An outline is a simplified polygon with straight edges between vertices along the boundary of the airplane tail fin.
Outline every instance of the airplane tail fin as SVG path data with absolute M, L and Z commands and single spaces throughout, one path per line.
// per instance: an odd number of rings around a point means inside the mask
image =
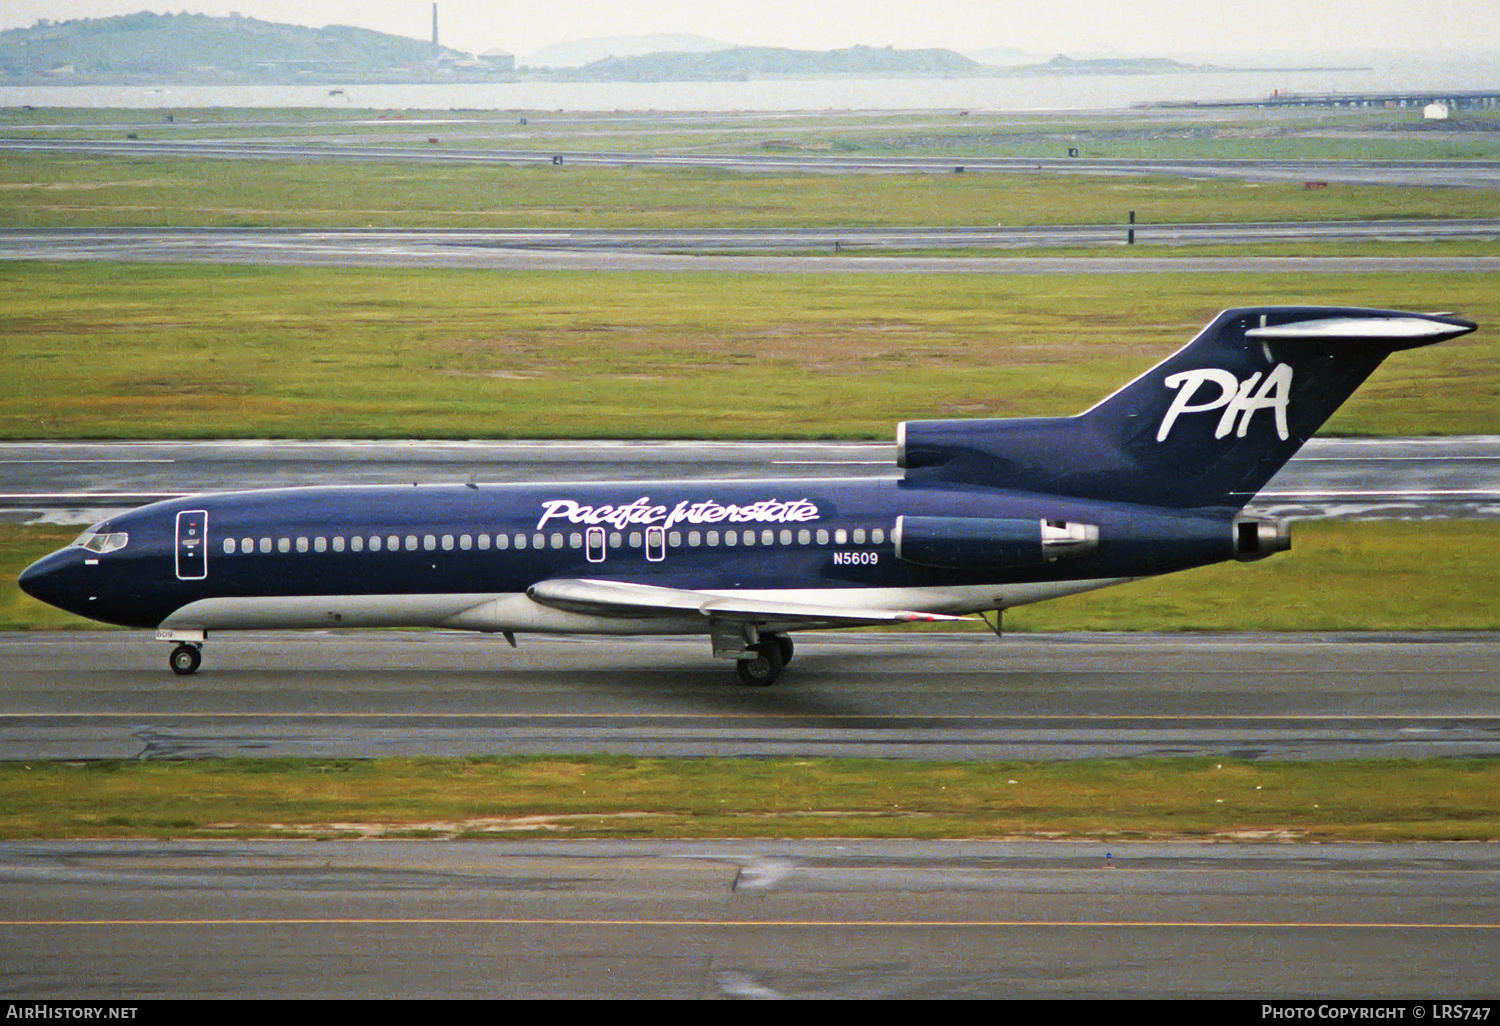
M 1259 307 L 1227 310 L 1214 319 L 1191 343 L 1084 413 L 1068 418 L 907 422 L 898 428 L 898 461 L 910 478 L 1181 508 L 1243 507 L 1391 352 L 1451 339 L 1476 330 L 1476 324 L 1454 316 L 1369 309 L 1321 307 Z

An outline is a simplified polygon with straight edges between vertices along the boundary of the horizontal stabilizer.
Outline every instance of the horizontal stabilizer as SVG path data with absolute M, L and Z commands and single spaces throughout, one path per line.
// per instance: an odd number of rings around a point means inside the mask
M 849 625 L 960 620 L 964 618 L 923 612 L 789 601 L 779 599 L 669 588 L 625 582 L 579 579 L 561 579 L 539 582 L 526 590 L 532 601 L 558 609 L 590 615 L 622 617 L 645 617 L 696 612 L 707 618 L 741 620 L 749 622 L 799 622 Z
M 1445 341 L 1477 330 L 1474 324 L 1456 320 L 1440 320 L 1417 316 L 1387 316 L 1383 317 L 1337 317 L 1303 320 L 1271 326 L 1251 328 L 1245 332 L 1247 338 L 1259 341 L 1349 341 L 1366 340 L 1379 342 L 1387 348 L 1407 348 Z

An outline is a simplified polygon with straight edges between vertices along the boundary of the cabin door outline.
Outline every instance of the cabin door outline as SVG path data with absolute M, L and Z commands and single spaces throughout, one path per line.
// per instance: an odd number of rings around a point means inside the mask
M 176 519 L 175 550 L 175 568 L 177 580 L 204 580 L 207 576 L 207 523 L 208 515 L 206 510 L 187 510 L 178 512 Z

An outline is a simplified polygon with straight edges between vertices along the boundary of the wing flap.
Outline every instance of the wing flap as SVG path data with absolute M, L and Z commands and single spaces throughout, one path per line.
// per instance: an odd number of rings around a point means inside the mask
M 581 579 L 556 579 L 533 584 L 526 594 L 537 603 L 571 612 L 610 617 L 643 617 L 694 612 L 708 618 L 747 621 L 802 621 L 821 624 L 852 625 L 964 620 L 960 617 L 916 611 L 788 601 L 782 599 L 688 590 L 621 582 Z

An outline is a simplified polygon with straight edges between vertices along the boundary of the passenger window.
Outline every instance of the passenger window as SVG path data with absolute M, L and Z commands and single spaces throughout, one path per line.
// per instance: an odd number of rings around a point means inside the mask
M 326 552 L 327 548 L 327 542 L 325 537 L 316 537 L 313 543 L 314 551 L 320 553 Z
M 871 531 L 871 540 L 873 543 L 878 545 L 883 543 L 885 539 L 883 529 L 876 528 Z
M 335 536 L 332 540 L 332 547 L 334 552 L 342 553 L 345 548 L 345 539 L 341 536 Z
M 825 529 L 819 529 L 816 536 L 817 544 L 822 545 L 828 544 L 829 538 L 829 532 Z
M 855 544 L 864 544 L 866 531 L 862 528 L 854 528 L 852 539 Z
M 470 535 L 464 534 L 459 537 L 458 542 L 460 550 L 465 551 L 470 551 L 472 547 L 472 539 Z
M 734 547 L 738 542 L 738 534 L 734 531 L 726 531 L 724 534 L 724 543 L 726 547 Z
M 361 552 L 364 547 L 364 541 L 363 536 L 356 535 L 351 537 L 350 542 L 350 547 L 353 552 Z
M 712 547 L 718 546 L 719 542 L 719 535 L 717 531 L 708 531 L 706 537 L 707 544 Z
M 240 544 L 241 551 L 246 554 L 249 554 L 253 552 L 255 547 L 255 540 L 252 538 L 242 538 Z
M 478 549 L 487 551 L 490 547 L 490 536 L 487 534 L 481 534 L 478 538 Z M 496 541 L 497 547 L 505 548 L 508 542 L 508 536 L 502 534 L 496 536 Z
M 631 548 L 640 548 L 642 544 L 642 536 L 640 532 L 636 531 L 630 533 L 628 543 Z
M 291 550 L 291 544 L 290 539 L 284 537 L 277 540 L 277 550 L 281 553 L 289 553 Z
M 296 540 L 296 551 L 299 553 L 307 553 L 309 546 L 308 539 L 305 537 L 298 537 Z
M 453 551 L 455 544 L 455 539 L 450 533 L 441 537 L 441 546 L 444 551 Z M 465 548 L 469 547 L 466 544 Z
M 770 545 L 774 544 L 775 536 L 774 532 L 770 529 L 766 529 L 761 532 L 761 545 Z
M 623 543 L 622 533 L 618 532 L 611 532 L 609 536 L 609 546 L 616 549 L 620 548 Z
M 225 554 L 234 554 L 236 550 L 236 540 L 233 538 L 225 538 L 223 544 L 223 550 Z
M 272 540 L 269 538 L 261 538 L 259 545 L 259 549 L 262 554 L 269 554 L 272 550 Z
M 396 535 L 392 535 L 386 537 L 386 547 L 388 551 L 398 551 L 400 548 L 400 537 Z
M 848 539 L 847 531 L 841 528 L 836 530 L 834 535 L 835 543 L 839 545 L 846 544 Z
M 371 536 L 369 543 L 369 550 L 372 552 L 380 552 L 382 549 L 382 540 L 381 536 Z
M 680 547 L 682 543 L 682 534 L 677 531 L 672 531 L 668 536 L 668 543 L 670 547 L 675 548 Z
M 556 550 L 562 549 L 565 543 L 563 534 L 559 532 L 553 532 L 550 537 L 551 547 Z
M 437 540 L 435 536 L 431 535 L 424 535 L 422 542 L 422 546 L 425 551 L 435 551 L 437 547 Z
M 792 544 L 793 536 L 791 529 L 781 529 L 779 539 L 781 545 L 786 546 Z
M 811 530 L 803 528 L 798 531 L 798 543 L 805 546 L 811 543 Z
M 699 547 L 701 543 L 701 534 L 697 531 L 693 531 L 688 534 L 687 539 L 689 547 Z
M 516 534 L 514 541 L 514 547 L 519 550 L 523 550 L 527 548 L 527 537 L 523 534 Z
M 544 534 L 537 533 L 532 536 L 532 547 L 536 549 L 540 549 L 545 547 L 546 539 Z
M 416 535 L 408 535 L 405 539 L 405 547 L 407 551 L 416 551 L 419 543 Z
M 583 540 L 581 534 L 575 532 L 569 535 L 569 547 L 576 550 L 577 549 L 582 548 Z
M 754 546 L 756 537 L 754 530 L 747 530 L 743 532 L 742 540 L 744 545 L 749 546 Z

